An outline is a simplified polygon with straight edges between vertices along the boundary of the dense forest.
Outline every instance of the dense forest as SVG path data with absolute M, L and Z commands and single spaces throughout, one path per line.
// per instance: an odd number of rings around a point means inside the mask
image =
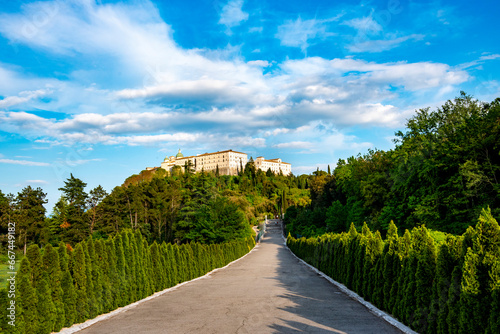
M 5 195 L 0 190 L 0 229 L 3 250 L 7 242 L 7 229 L 9 221 L 16 222 L 16 247 L 25 251 L 30 244 L 57 246 L 61 241 L 72 246 L 90 236 L 94 239 L 107 238 L 127 229 L 141 232 L 148 242 L 186 243 L 192 241 L 210 244 L 245 238 L 251 235 L 251 225 L 257 225 L 257 218 L 284 212 L 288 206 L 304 206 L 310 203 L 308 186 L 311 176 L 304 175 L 299 177 L 276 175 L 270 171 L 264 172 L 256 168 L 251 159 L 246 167 L 236 176 L 220 175 L 210 172 L 193 173 L 188 167 L 184 172 L 180 167 L 170 175 L 161 169 L 154 171 L 143 171 L 126 179 L 123 185 L 115 187 L 109 195 L 100 185 L 86 193 L 86 183 L 71 175 L 60 189 L 62 195 L 47 218 L 46 206 L 46 195 L 41 188 L 26 187 L 15 196 L 11 194 Z
M 416 115 L 407 121 L 405 131 L 396 133 L 395 148 L 389 151 L 371 150 L 366 154 L 339 161 L 333 171 L 315 171 L 315 177 L 310 180 L 311 204 L 303 207 L 291 207 L 287 210 L 285 218 L 288 230 L 295 236 L 312 236 L 330 232 L 342 232 L 347 230 L 352 221 L 359 231 L 364 221 L 373 230 L 380 230 L 384 235 L 392 220 L 402 231 L 423 225 L 431 229 L 456 234 L 463 234 L 469 226 L 474 225 L 482 209 L 489 207 L 494 217 L 500 217 L 500 97 L 490 103 L 482 103 L 463 93 L 453 101 L 449 101 L 435 111 L 424 109 L 417 111 Z

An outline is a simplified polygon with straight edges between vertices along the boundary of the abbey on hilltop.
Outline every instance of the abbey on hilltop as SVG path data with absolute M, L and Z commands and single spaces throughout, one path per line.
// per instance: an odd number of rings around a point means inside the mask
M 231 150 L 221 151 L 210 153 L 199 154 L 195 156 L 184 157 L 179 148 L 177 155 L 173 156 L 167 156 L 161 164 L 161 168 L 169 172 L 176 166 L 180 166 L 184 170 L 185 166 L 190 166 L 194 172 L 207 171 L 215 172 L 218 168 L 220 175 L 237 175 L 239 171 L 244 168 L 248 161 L 248 154 Z M 276 174 L 282 172 L 284 176 L 291 174 L 291 164 L 284 162 L 280 159 L 275 159 L 267 160 L 261 156 L 254 161 L 256 168 L 265 172 L 269 169 Z

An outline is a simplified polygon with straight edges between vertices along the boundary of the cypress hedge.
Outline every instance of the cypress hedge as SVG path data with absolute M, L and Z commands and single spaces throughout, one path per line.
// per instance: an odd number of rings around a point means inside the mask
M 8 325 L 3 315 L 0 325 L 1 332 L 10 333 L 50 333 L 83 321 L 144 298 L 156 292 L 202 275 L 218 267 L 224 266 L 249 252 L 256 245 L 253 238 L 209 245 L 196 243 L 177 245 L 163 243 L 159 246 L 155 241 L 151 246 L 139 232 L 123 231 L 112 239 L 95 241 L 90 238 L 76 245 L 73 249 L 62 242 L 57 248 L 47 244 L 42 250 L 36 245 L 29 246 L 27 256 L 22 259 L 16 279 L 16 328 Z M 6 289 L 1 289 L 0 294 L 0 306 L 4 315 L 9 301 Z
M 372 233 L 365 224 L 360 234 L 352 226 L 348 233 L 326 234 L 319 237 L 295 239 L 289 235 L 287 239 L 287 245 L 296 255 L 356 292 L 364 298 L 420 333 L 442 334 L 447 333 L 500 333 L 500 228 L 489 209 L 483 209 L 475 228 L 470 227 L 462 236 L 447 235 L 446 240 L 437 245 L 425 226 L 416 227 L 411 232 L 406 230 L 402 237 L 398 236 L 396 226 L 391 222 L 386 238 L 382 240 L 379 232 Z

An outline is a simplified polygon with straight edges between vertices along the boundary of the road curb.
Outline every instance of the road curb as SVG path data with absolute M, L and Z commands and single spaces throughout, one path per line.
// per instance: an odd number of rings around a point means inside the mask
M 129 310 L 145 302 L 153 299 L 175 290 L 179 288 L 192 282 L 207 278 L 216 272 L 226 268 L 235 263 L 239 261 L 259 248 L 259 244 L 256 244 L 248 253 L 237 259 L 229 263 L 223 267 L 217 268 L 211 271 L 204 275 L 191 280 L 183 282 L 178 284 L 173 287 L 157 292 L 145 298 L 120 308 L 114 310 L 108 313 L 99 315 L 95 318 L 88 320 L 83 323 L 75 324 L 68 328 L 63 328 L 58 334 L 70 334 L 78 332 L 95 324 L 99 322 L 110 318 L 124 312 Z
M 282 234 L 284 242 L 284 246 L 289 250 L 291 254 L 303 264 L 308 267 L 334 285 L 351 298 L 357 301 L 366 307 L 371 313 L 384 320 L 401 331 L 406 334 L 419 334 L 413 330 L 385 312 L 379 309 L 372 304 L 364 300 L 363 298 L 353 291 L 348 289 L 346 286 L 334 280 L 330 277 L 324 273 L 313 266 L 309 264 L 297 256 L 290 250 L 286 244 L 286 240 Z

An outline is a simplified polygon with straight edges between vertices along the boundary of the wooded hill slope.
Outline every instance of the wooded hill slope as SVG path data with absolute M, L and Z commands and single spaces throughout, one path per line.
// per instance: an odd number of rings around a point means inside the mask
M 489 207 L 494 217 L 500 217 L 500 97 L 490 103 L 480 102 L 463 93 L 457 99 L 447 102 L 435 111 L 424 109 L 418 111 L 415 116 L 407 121 L 405 133 L 401 131 L 396 134 L 395 149 L 388 151 L 371 150 L 366 154 L 339 161 L 333 173 L 318 171 L 310 183 L 311 205 L 302 208 L 292 207 L 288 209 L 285 217 L 288 230 L 295 236 L 307 236 L 320 235 L 326 232 L 341 232 L 347 230 L 352 221 L 359 231 L 364 221 L 373 230 L 387 231 L 391 220 L 402 230 L 424 225 L 430 229 L 457 234 L 463 234 L 468 226 L 474 225 L 482 209 Z

